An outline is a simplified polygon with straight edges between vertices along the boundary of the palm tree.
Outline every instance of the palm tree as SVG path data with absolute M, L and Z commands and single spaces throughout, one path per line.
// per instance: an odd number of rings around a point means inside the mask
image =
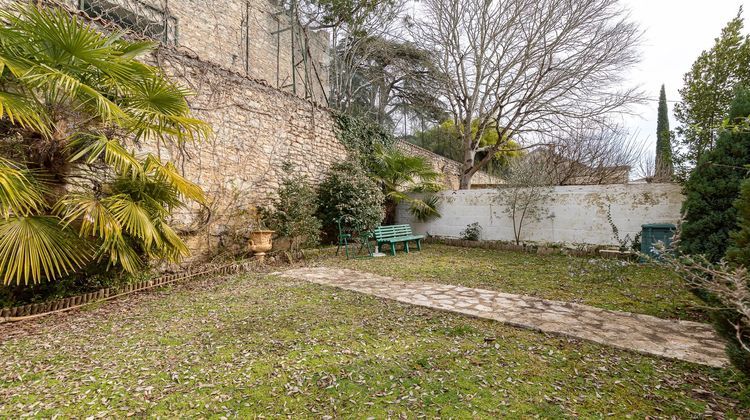
M 386 196 L 386 224 L 392 224 L 395 220 L 395 211 L 398 204 L 404 202 L 409 204 L 410 211 L 419 221 L 425 221 L 440 215 L 437 209 L 438 201 L 437 197 L 428 194 L 443 190 L 442 175 L 434 170 L 430 162 L 423 157 L 407 155 L 394 148 L 386 150 L 382 149 L 376 150 L 374 166 L 372 166 L 373 178 L 381 185 Z M 421 198 L 414 194 L 427 193 L 426 197 Z
M 138 156 L 125 145 L 179 143 L 201 140 L 210 134 L 210 128 L 203 121 L 191 117 L 186 98 L 189 92 L 168 80 L 159 69 L 137 60 L 153 49 L 153 43 L 125 41 L 122 33 L 103 33 L 60 8 L 38 8 L 32 5 L 17 5 L 9 10 L 0 11 L 0 176 L 0 267 L 4 284 L 25 284 L 57 279 L 93 264 L 134 272 L 150 257 L 176 261 L 187 254 L 187 248 L 167 221 L 173 210 L 188 200 L 203 202 L 205 198 L 201 189 L 181 176 L 172 163 L 163 163 L 150 153 Z

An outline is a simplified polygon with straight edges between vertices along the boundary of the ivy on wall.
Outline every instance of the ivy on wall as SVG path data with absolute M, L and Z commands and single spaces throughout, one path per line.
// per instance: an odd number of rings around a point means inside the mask
M 366 168 L 370 167 L 377 148 L 389 148 L 394 144 L 395 140 L 391 133 L 386 130 L 380 125 L 374 122 L 361 118 L 342 113 L 334 113 L 336 137 L 349 151 L 358 155 L 361 163 Z

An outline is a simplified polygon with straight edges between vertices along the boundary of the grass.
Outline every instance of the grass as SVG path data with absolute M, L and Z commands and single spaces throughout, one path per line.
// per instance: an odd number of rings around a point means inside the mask
M 548 299 L 581 303 L 607 309 L 641 313 L 664 318 L 672 318 L 702 321 L 706 319 L 699 301 L 676 275 L 652 264 L 627 263 L 619 260 L 572 257 L 560 255 L 540 255 L 517 252 L 455 247 L 436 244 L 426 244 L 421 252 L 415 251 L 408 254 L 399 251 L 395 257 L 390 256 L 373 259 L 347 259 L 333 256 L 333 250 L 324 250 L 321 263 L 345 267 L 398 278 L 403 280 L 437 282 L 535 296 Z
M 508 417 L 580 415 L 586 417 L 653 417 L 738 416 L 750 415 L 740 402 L 746 391 L 737 372 L 654 358 L 580 341 L 509 327 L 498 323 L 408 305 L 263 274 L 254 274 L 128 297 L 96 309 L 17 325 L 0 326 L 0 417 L 122 417 L 126 416 L 240 418 L 260 416 L 299 417 L 417 417 Z M 431 246 L 429 252 L 448 251 Z

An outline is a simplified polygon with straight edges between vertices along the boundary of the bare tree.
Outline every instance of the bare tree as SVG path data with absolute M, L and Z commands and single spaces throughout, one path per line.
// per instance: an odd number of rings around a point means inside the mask
M 530 223 L 541 220 L 546 214 L 546 202 L 553 190 L 548 168 L 545 167 L 546 162 L 541 160 L 527 159 L 514 159 L 510 164 L 506 172 L 505 179 L 506 183 L 500 186 L 496 200 L 506 206 L 504 211 L 512 220 L 515 241 L 517 245 L 521 243 L 523 228 Z
M 638 164 L 636 173 L 638 177 L 648 183 L 660 183 L 669 182 L 672 180 L 671 169 L 672 167 L 671 162 L 657 161 L 654 154 L 645 155 Z
M 638 61 L 636 50 L 640 36 L 639 30 L 616 0 L 425 0 L 424 15 L 414 29 L 414 35 L 420 45 L 431 47 L 437 66 L 443 75 L 439 88 L 461 133 L 463 164 L 460 188 L 469 189 L 472 176 L 489 162 L 496 151 L 503 149 L 507 140 L 530 141 L 538 133 L 569 128 L 574 121 L 597 120 L 634 102 L 639 96 L 634 89 L 616 90 L 611 87 L 621 85 L 624 72 Z M 494 145 L 481 147 L 479 140 L 487 129 L 497 130 L 501 141 Z M 479 120 L 478 129 L 473 129 L 475 120 Z
M 590 185 L 620 183 L 627 183 L 632 168 L 640 162 L 644 154 L 645 144 L 635 135 L 631 135 L 620 126 L 605 124 L 593 124 L 589 122 L 581 122 L 574 127 L 559 134 L 544 136 L 546 144 L 537 148 L 525 158 L 543 161 L 543 168 L 548 171 L 550 182 L 555 185 Z

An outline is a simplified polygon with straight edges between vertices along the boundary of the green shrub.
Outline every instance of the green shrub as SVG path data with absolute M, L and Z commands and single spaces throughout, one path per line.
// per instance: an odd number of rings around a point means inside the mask
M 335 238 L 337 228 L 336 221 L 341 217 L 342 225 L 352 232 L 360 232 L 370 230 L 378 226 L 384 218 L 384 195 L 379 186 L 371 179 L 359 165 L 349 162 L 335 164 L 319 187 L 318 206 L 318 216 L 322 222 L 329 239 Z
M 482 228 L 478 222 L 474 222 L 466 227 L 460 234 L 461 235 L 461 239 L 471 241 L 478 241 L 481 236 Z
M 278 235 L 288 238 L 290 242 L 290 251 L 297 251 L 301 248 L 315 247 L 320 243 L 321 221 L 316 217 L 317 203 L 317 194 L 305 176 L 293 175 L 288 175 L 283 180 L 276 198 L 272 200 L 272 208 L 266 211 L 266 219 L 270 227 L 276 231 Z
M 736 265 L 748 263 L 747 236 L 750 191 L 743 184 L 748 172 L 747 167 L 750 162 L 750 132 L 734 129 L 722 131 L 713 150 L 703 154 L 685 185 L 686 200 L 683 206 L 684 219 L 679 246 L 682 258 L 673 264 L 679 273 L 691 283 L 695 294 L 711 308 L 711 318 L 718 334 L 727 339 L 727 353 L 732 363 L 745 373 L 750 373 L 750 353 L 743 348 L 741 340 L 748 340 L 748 318 L 738 307 L 735 297 L 747 292 L 747 273 L 736 269 Z M 750 115 L 750 91 L 740 90 L 734 100 L 729 117 L 730 124 Z M 733 267 L 722 261 L 725 257 L 732 262 Z
M 680 246 L 682 253 L 695 255 L 702 254 L 711 262 L 718 262 L 726 253 L 729 241 L 729 233 L 737 229 L 737 210 L 733 204 L 739 195 L 741 183 L 747 175 L 746 165 L 750 164 L 750 132 L 742 130 L 726 130 L 721 133 L 714 149 L 703 155 L 685 185 L 686 200 L 683 205 L 684 221 L 682 227 L 682 240 Z M 731 121 L 750 115 L 750 91 L 744 90 L 738 92 L 729 116 Z

